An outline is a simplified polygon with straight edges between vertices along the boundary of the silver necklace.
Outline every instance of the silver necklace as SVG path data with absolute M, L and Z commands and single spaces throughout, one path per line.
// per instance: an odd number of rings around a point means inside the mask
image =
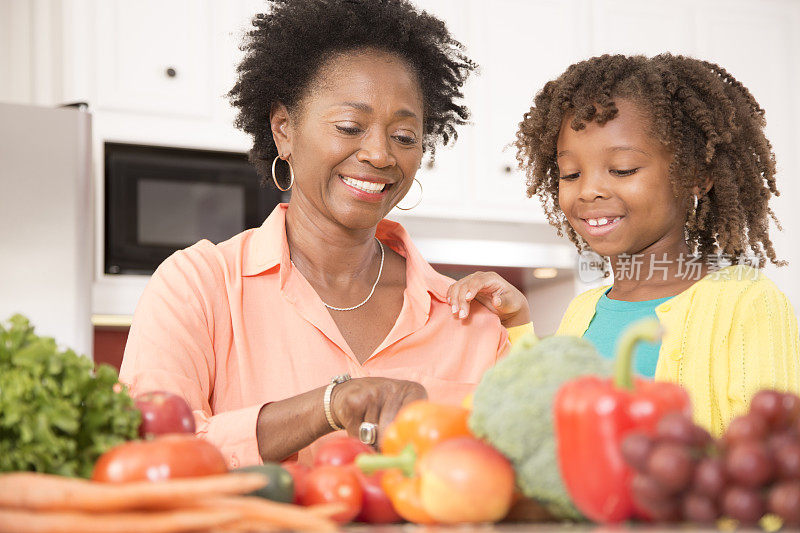
M 355 306 L 343 308 L 332 306 L 324 302 L 322 302 L 325 307 L 332 310 L 341 311 L 349 311 L 357 309 L 361 307 L 367 303 L 373 295 L 376 287 L 380 280 L 382 274 L 382 270 L 384 262 L 384 248 L 381 241 L 376 238 L 380 248 L 381 256 L 378 275 L 367 297 L 361 302 Z

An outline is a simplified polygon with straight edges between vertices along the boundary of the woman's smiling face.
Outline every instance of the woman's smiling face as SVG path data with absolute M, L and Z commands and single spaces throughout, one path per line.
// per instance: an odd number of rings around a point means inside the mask
M 594 251 L 601 255 L 614 257 L 624 254 L 641 254 L 651 252 L 675 252 L 685 245 L 684 239 L 685 207 L 675 196 L 669 174 L 672 155 L 659 141 L 651 136 L 649 121 L 636 105 L 629 100 L 619 99 L 615 103 L 619 112 L 615 118 L 600 126 L 595 122 L 587 123 L 584 129 L 575 132 L 570 126 L 571 116 L 564 117 L 557 142 L 557 158 L 559 169 L 559 205 L 569 223 Z
M 272 126 L 279 153 L 288 154 L 295 174 L 293 200 L 313 205 L 316 211 L 346 227 L 355 229 L 375 226 L 403 197 L 409 190 L 422 159 L 423 111 L 422 93 L 417 77 L 403 60 L 389 53 L 377 51 L 358 51 L 335 56 L 323 65 L 301 104 L 281 122 L 282 112 L 273 113 Z

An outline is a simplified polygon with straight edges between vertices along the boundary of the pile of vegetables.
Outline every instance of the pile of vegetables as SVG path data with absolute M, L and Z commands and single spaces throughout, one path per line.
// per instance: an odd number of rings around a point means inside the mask
M 616 523 L 639 515 L 630 491 L 631 473 L 621 456 L 621 443 L 631 431 L 640 431 L 650 435 L 655 431 L 661 417 L 668 414 L 691 415 L 690 399 L 685 390 L 677 384 L 632 377 L 633 348 L 641 341 L 655 342 L 660 337 L 661 329 L 657 318 L 647 318 L 629 325 L 618 340 L 614 378 L 584 376 L 568 382 L 559 389 L 554 402 L 555 427 L 559 466 L 566 487 L 576 507 L 591 520 L 604 523 Z
M 278 530 L 335 531 L 338 527 L 329 517 L 331 510 L 327 508 L 304 509 L 290 504 L 282 504 L 245 494 L 268 485 L 268 479 L 257 473 L 236 473 L 188 478 L 177 478 L 158 481 L 102 482 L 29 472 L 0 473 L 0 531 L 18 533 L 39 533 L 45 531 L 68 533 L 102 532 L 107 533 L 133 533 L 150 532 L 169 533 L 211 531 L 274 531 Z
M 352 437 L 338 436 L 325 441 L 319 448 L 311 467 L 295 462 L 282 463 L 282 468 L 290 472 L 294 487 L 294 502 L 306 506 L 315 506 L 329 504 L 341 506 L 341 511 L 331 517 L 339 523 L 347 523 L 352 521 L 375 524 L 384 524 L 402 521 L 380 484 L 381 476 L 369 476 L 361 472 L 354 464 L 355 458 L 360 454 L 372 454 L 376 452 L 369 446 Z M 272 465 L 266 465 L 258 468 L 268 468 Z
M 0 325 L 0 531 L 22 533 L 49 531 L 84 533 L 91 530 L 115 533 L 206 531 L 217 529 L 235 531 L 287 530 L 332 531 L 338 529 L 333 517 L 341 512 L 341 505 L 322 505 L 306 509 L 274 501 L 277 491 L 291 491 L 291 475 L 276 465 L 274 469 L 283 476 L 284 486 L 275 485 L 276 477 L 267 475 L 268 466 L 259 467 L 259 471 L 229 473 L 223 454 L 212 443 L 194 436 L 195 427 L 192 411 L 183 398 L 165 391 L 154 391 L 132 399 L 110 366 L 94 367 L 92 361 L 69 350 L 60 349 L 52 338 L 38 337 L 27 319 L 18 315 Z
M 404 519 L 419 524 L 452 524 L 497 522 L 506 516 L 513 502 L 514 492 L 514 471 L 509 461 L 493 447 L 471 435 L 467 426 L 468 411 L 462 408 L 421 401 L 404 406 L 387 430 L 382 443 L 383 454 L 360 454 L 355 462 L 365 473 L 382 475 L 380 484 L 397 513 Z
M 542 504 L 555 518 L 580 520 L 583 516 L 574 506 L 567 492 L 559 470 L 553 421 L 553 402 L 558 389 L 568 381 L 584 375 L 610 376 L 614 365 L 599 355 L 592 344 L 580 338 L 564 336 L 546 338 L 539 341 L 531 334 L 515 342 L 510 354 L 485 373 L 474 394 L 472 413 L 469 420 L 469 427 L 475 436 L 484 439 L 508 458 L 514 466 L 517 485 L 524 495 Z
M 735 419 L 719 441 L 692 422 L 688 395 L 680 386 L 631 377 L 631 358 L 636 342 L 657 340 L 661 328 L 654 319 L 633 324 L 621 338 L 616 363 L 602 358 L 590 343 L 577 337 L 521 338 L 507 357 L 485 373 L 472 398 L 472 410 L 422 401 L 405 406 L 385 431 L 380 453 L 351 437 L 332 438 L 320 446 L 313 467 L 290 463 L 250 466 L 229 473 L 224 457 L 212 443 L 195 437 L 194 413 L 182 397 L 161 390 L 130 398 L 111 366 L 95 367 L 89 359 L 58 347 L 53 339 L 37 336 L 27 320 L 18 314 L 0 325 L 0 531 L 126 531 L 155 530 L 170 532 L 218 527 L 233 531 L 269 529 L 331 530 L 351 521 L 379 524 L 406 521 L 422 524 L 492 523 L 506 518 L 519 493 L 545 508 L 552 518 L 615 523 L 629 519 L 710 524 L 725 518 L 750 526 L 760 523 L 765 529 L 800 525 L 800 396 L 765 390 L 753 396 L 750 412 Z
M 31 471 L 89 478 L 99 456 L 114 446 L 136 437 L 141 417 L 129 395 L 119 387 L 117 374 L 112 367 L 104 365 L 95 368 L 92 361 L 69 350 L 60 349 L 53 338 L 37 336 L 28 320 L 19 314 L 0 324 L 0 471 Z

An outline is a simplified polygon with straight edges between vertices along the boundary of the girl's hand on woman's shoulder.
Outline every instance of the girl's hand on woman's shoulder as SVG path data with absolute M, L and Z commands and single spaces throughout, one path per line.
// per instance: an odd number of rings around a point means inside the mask
M 452 307 L 453 314 L 457 314 L 460 319 L 465 319 L 469 316 L 470 302 L 476 300 L 498 316 L 503 326 L 508 328 L 525 324 L 530 322 L 530 311 L 527 299 L 522 292 L 495 272 L 476 272 L 459 280 L 450 286 L 447 296 L 448 302 Z

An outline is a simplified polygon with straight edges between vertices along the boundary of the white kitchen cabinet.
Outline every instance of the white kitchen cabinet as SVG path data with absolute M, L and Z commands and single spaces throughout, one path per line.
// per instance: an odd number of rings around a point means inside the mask
M 796 208 L 800 189 L 797 178 L 800 173 L 800 127 L 800 106 L 797 99 L 797 88 L 800 84 L 798 61 L 800 57 L 800 38 L 796 29 L 800 26 L 800 2 L 793 0 L 779 0 L 759 2 L 736 0 L 707 2 L 700 4 L 699 9 L 702 31 L 698 37 L 698 56 L 721 65 L 748 88 L 765 111 L 767 136 L 773 147 L 777 164 L 776 182 L 781 195 L 771 200 L 770 205 L 785 229 L 782 233 L 771 223 L 770 235 L 779 258 L 788 260 L 789 266 L 781 268 L 768 266 L 766 272 L 787 295 L 795 307 L 795 313 L 800 309 L 800 279 L 796 273 L 800 262 L 800 242 L 797 237 L 797 231 L 800 226 L 800 211 Z
M 252 21 L 256 14 L 262 12 L 266 4 L 263 0 L 232 0 L 227 2 L 215 1 L 212 4 L 213 24 L 212 28 L 213 54 L 213 64 L 215 68 L 211 93 L 207 96 L 213 101 L 213 110 L 214 122 L 225 128 L 231 128 L 235 119 L 237 110 L 230 104 L 227 95 L 234 85 L 237 78 L 236 69 L 244 55 L 240 48 L 247 33 L 252 27 Z
M 612 54 L 616 53 L 654 55 L 667 51 L 677 54 L 694 55 L 696 48 L 698 16 L 694 7 L 696 3 L 690 0 L 650 0 L 646 2 L 632 2 L 628 0 L 595 0 L 590 3 L 592 23 L 592 55 Z
M 479 64 L 479 71 L 471 76 L 465 88 L 465 102 L 472 114 L 469 124 L 460 127 L 456 146 L 441 149 L 432 168 L 424 163 L 418 175 L 424 186 L 423 202 L 406 216 L 434 216 L 472 219 L 537 223 L 545 221 L 539 200 L 527 198 L 524 172 L 518 170 L 513 144 L 519 122 L 531 105 L 535 92 L 572 62 L 584 56 L 588 49 L 587 22 L 583 0 L 529 2 L 524 0 L 416 0 L 416 4 L 445 20 L 452 34 L 465 45 L 467 55 Z M 416 200 L 416 190 L 409 192 L 409 204 Z M 570 39 L 562 39 L 566 28 L 571 28 Z
M 422 191 L 415 183 L 406 197 L 400 204 L 403 208 L 414 207 L 409 211 L 396 210 L 392 215 L 411 216 L 427 216 L 453 218 L 471 218 L 468 202 L 468 191 L 471 186 L 471 154 L 475 151 L 473 126 L 467 124 L 457 128 L 458 138 L 456 142 L 444 147 L 438 145 L 433 162 L 427 152 L 416 176 L 422 187 Z M 469 12 L 465 7 L 465 0 L 419 0 L 414 3 L 425 11 L 446 21 L 448 29 L 453 37 L 463 43 L 467 41 L 470 35 Z M 469 92 L 474 87 L 474 76 L 470 76 L 466 89 L 467 95 L 464 101 L 468 105 L 472 104 Z
M 168 117 L 173 115 L 206 118 L 212 115 L 211 87 L 214 70 L 212 63 L 212 43 L 211 4 L 209 0 L 140 0 L 133 2 L 122 0 L 97 0 L 93 6 L 96 18 L 95 75 L 97 89 L 96 104 L 99 109 L 151 113 Z
M 538 198 L 527 198 L 525 174 L 518 169 L 514 144 L 519 123 L 532 104 L 534 95 L 549 80 L 561 73 L 567 65 L 585 56 L 588 46 L 588 37 L 581 2 L 574 0 L 559 0 L 532 2 L 524 0 L 497 0 L 490 2 L 470 2 L 472 30 L 468 43 L 471 54 L 481 67 L 470 103 L 474 111 L 474 127 L 475 148 L 471 155 L 473 184 L 469 192 L 468 200 L 477 218 L 530 222 L 543 222 L 544 216 Z

